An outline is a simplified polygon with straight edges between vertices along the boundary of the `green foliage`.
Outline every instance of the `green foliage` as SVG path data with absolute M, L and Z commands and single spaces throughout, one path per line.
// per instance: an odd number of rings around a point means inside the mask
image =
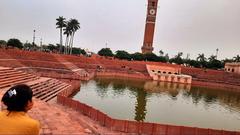
M 58 28 L 63 29 L 61 28 L 66 27 L 66 21 L 65 20 L 67 19 L 62 16 L 60 16 L 55 20 L 57 21 L 56 24 L 57 27 L 55 28 Z
M 21 48 L 19 49 L 23 48 L 23 45 L 19 39 L 11 38 L 13 39 L 9 39 L 7 43 L 7 46 L 13 46 L 11 47 Z
M 222 60 L 224 64 L 226 63 L 230 63 L 234 62 L 234 59 L 230 59 L 226 58 L 227 59 Z
M 51 51 L 59 49 L 58 48 L 58 47 L 52 44 L 49 44 L 47 47 L 47 49 L 51 50 Z
M 38 47 L 35 43 L 34 45 L 30 43 L 24 43 L 23 48 L 26 49 L 30 50 L 34 50 L 38 48 Z
M 163 56 L 164 54 L 163 50 L 160 50 L 159 52 L 160 56 Z
M 131 60 L 131 56 L 128 52 L 121 50 L 117 50 L 119 51 L 116 51 L 115 57 L 119 59 L 122 59 Z
M 157 61 L 166 63 L 167 61 L 168 63 L 168 57 L 164 56 L 159 56 Z
M 34 46 L 30 43 L 26 43 L 23 45 L 25 49 L 29 49 L 33 47 Z
M 181 52 L 179 52 L 175 57 L 170 59 L 169 61 L 170 63 L 183 64 L 184 62 L 182 58 L 183 53 Z
M 0 40 L 0 45 L 6 45 L 8 43 L 4 40 Z
M 155 61 L 155 62 L 159 60 L 159 58 L 156 54 L 152 53 L 147 53 L 143 55 L 144 59 L 144 60 L 149 61 Z
M 73 43 L 75 34 L 78 29 L 80 29 L 80 24 L 78 20 L 76 19 L 70 19 L 70 20 L 66 22 L 64 21 L 64 23 L 63 23 L 64 25 L 61 25 L 64 27 L 63 31 L 64 29 L 64 33 L 62 34 L 66 35 L 65 45 L 64 50 L 65 48 L 64 53 L 67 54 L 72 54 L 73 52 L 72 53 L 73 49 Z M 64 20 L 66 19 L 62 17 L 61 16 L 61 20 Z M 60 28 L 62 28 L 58 26 L 58 24 L 55 24 Z M 60 37 L 63 35 L 61 34 L 60 34 L 61 36 Z M 60 40 L 61 42 L 61 37 Z M 62 32 L 61 30 L 60 32 Z M 60 50 L 62 50 L 61 48 Z
M 184 63 L 188 66 L 193 67 L 200 68 L 200 63 L 198 61 L 194 60 L 186 59 L 188 60 L 184 60 Z
M 233 57 L 234 62 L 240 62 L 240 55 L 236 55 L 238 56 Z
M 224 67 L 224 63 L 218 60 L 212 60 L 214 61 L 209 61 L 208 64 L 207 68 L 214 69 L 220 69 Z
M 214 69 L 219 69 L 224 67 L 224 63 L 216 59 L 216 56 L 213 55 L 208 58 L 209 61 L 207 63 L 207 68 Z
M 72 50 L 72 54 L 77 55 L 81 55 L 79 54 L 86 55 L 86 51 L 84 49 L 73 47 Z
M 207 59 L 203 53 L 202 54 L 198 54 L 197 61 L 199 62 L 200 66 L 200 67 L 205 68 L 207 67 Z
M 102 48 L 98 53 L 98 55 L 103 56 L 113 57 L 114 56 L 110 48 Z
M 133 54 L 131 54 L 131 58 L 134 60 L 136 60 L 140 61 L 144 59 L 143 54 L 138 52 L 137 52 Z

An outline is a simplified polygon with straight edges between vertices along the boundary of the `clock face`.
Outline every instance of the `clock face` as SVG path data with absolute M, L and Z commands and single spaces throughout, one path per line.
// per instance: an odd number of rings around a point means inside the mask
M 150 15 L 155 15 L 156 14 L 156 10 L 154 9 L 150 9 L 149 12 Z

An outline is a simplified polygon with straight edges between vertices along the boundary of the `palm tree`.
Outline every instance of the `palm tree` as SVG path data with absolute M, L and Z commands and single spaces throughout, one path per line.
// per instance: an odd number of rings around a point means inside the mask
M 197 61 L 200 63 L 201 67 L 206 67 L 206 65 L 207 61 L 205 60 L 207 60 L 204 54 L 202 53 L 203 54 L 198 54 Z
M 70 19 L 69 23 L 72 33 L 71 34 L 71 38 L 69 43 L 69 47 L 70 47 L 69 53 L 72 54 L 72 50 L 74 37 L 76 31 L 80 28 L 80 24 L 77 19 Z
M 66 35 L 65 46 L 64 50 L 64 54 L 68 54 L 68 49 L 69 41 L 69 37 L 72 33 L 72 31 L 71 26 L 69 21 L 66 23 L 66 27 L 64 29 L 64 35 Z
M 213 55 L 212 55 L 208 58 L 209 62 L 215 61 L 213 60 L 217 60 L 217 56 Z
M 240 56 L 238 55 L 233 58 L 235 62 L 240 62 Z
M 62 32 L 64 27 L 66 27 L 66 21 L 64 20 L 66 20 L 63 16 L 59 16 L 56 20 L 57 21 L 56 25 L 58 26 L 56 27 L 60 29 L 60 49 L 59 51 L 61 54 L 62 50 L 62 43 L 63 45 L 62 40 Z
M 203 54 L 198 54 L 197 61 L 203 62 L 206 61 L 206 58 L 204 54 L 202 53 Z

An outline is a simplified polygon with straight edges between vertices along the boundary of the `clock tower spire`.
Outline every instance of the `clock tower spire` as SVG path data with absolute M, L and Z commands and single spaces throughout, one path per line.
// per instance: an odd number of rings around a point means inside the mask
M 147 13 L 145 29 L 144 40 L 143 45 L 141 49 L 142 49 L 142 53 L 152 53 L 153 49 L 152 45 L 153 45 L 154 32 L 155 28 L 156 15 L 157 15 L 158 0 L 148 0 Z

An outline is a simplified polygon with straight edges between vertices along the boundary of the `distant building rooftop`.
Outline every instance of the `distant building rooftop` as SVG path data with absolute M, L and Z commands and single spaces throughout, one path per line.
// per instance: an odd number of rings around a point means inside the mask
M 240 62 L 236 62 L 232 63 L 226 63 L 225 66 L 225 71 L 227 72 L 231 72 L 240 74 Z

